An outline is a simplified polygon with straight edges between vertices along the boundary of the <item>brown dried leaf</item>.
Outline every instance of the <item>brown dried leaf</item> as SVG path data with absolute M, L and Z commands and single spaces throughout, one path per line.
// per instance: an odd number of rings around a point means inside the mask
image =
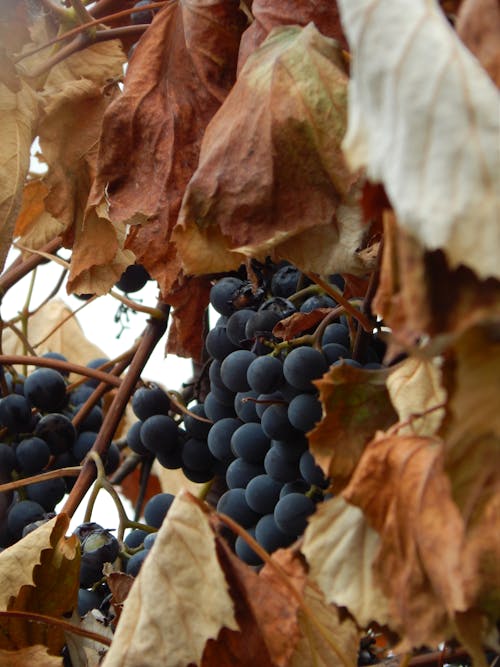
M 428 411 L 445 402 L 446 398 L 446 393 L 441 383 L 441 371 L 433 360 L 426 360 L 409 357 L 398 365 L 390 374 L 387 379 L 387 387 L 391 401 L 398 414 L 400 422 L 406 421 L 414 415 Z M 431 412 L 423 417 L 412 421 L 405 430 L 399 429 L 398 433 L 414 433 L 420 435 L 432 436 L 437 432 L 444 417 L 444 408 Z
M 259 576 L 239 559 L 228 546 L 225 540 L 218 538 L 217 543 L 218 557 L 230 587 L 230 592 L 235 605 L 235 612 L 240 631 L 236 632 L 223 628 L 216 641 L 208 641 L 203 657 L 202 667 L 252 667 L 256 665 L 264 667 L 285 667 L 299 638 L 299 632 L 297 616 L 298 601 L 272 568 Z M 294 568 L 290 573 L 292 585 L 300 590 L 304 579 L 303 566 Z M 217 529 L 218 524 L 215 520 L 213 526 Z
M 310 329 L 323 320 L 332 310 L 323 308 L 319 308 L 307 313 L 298 312 L 278 322 L 273 329 L 274 336 L 283 340 L 290 340 L 302 333 Z
M 76 605 L 79 582 L 79 544 L 76 536 L 64 537 L 69 525 L 69 517 L 63 513 L 59 515 L 0 554 L 0 570 L 2 578 L 1 608 L 12 610 L 29 611 L 60 618 L 72 611 Z M 60 629 L 42 624 L 31 623 L 19 618 L 4 618 L 0 623 L 2 630 L 0 637 L 2 648 L 21 648 L 32 645 L 41 644 L 47 646 L 52 653 L 58 654 L 65 643 L 64 632 Z
M 464 561 L 468 574 L 468 586 L 469 596 L 477 601 L 477 606 L 493 618 L 500 613 L 500 574 L 498 568 L 500 557 L 500 468 L 495 464 L 500 458 L 500 417 L 498 409 L 498 397 L 500 390 L 500 346 L 497 326 L 471 328 L 458 339 L 444 365 L 443 376 L 449 396 L 447 419 L 441 431 L 445 444 L 445 466 L 452 485 L 453 498 L 462 512 L 467 532 Z
M 347 79 L 336 42 L 321 35 L 312 24 L 303 29 L 295 26 L 275 29 L 262 46 L 248 59 L 227 99 L 208 127 L 203 140 L 199 166 L 186 190 L 178 222 L 173 234 L 186 271 L 198 274 L 229 270 L 238 266 L 248 256 L 286 258 L 303 269 L 324 273 L 343 271 L 362 273 L 366 267 L 356 253 L 365 230 L 357 202 L 358 186 L 356 177 L 345 166 L 339 146 L 345 130 Z
M 106 582 L 112 595 L 111 602 L 115 612 L 116 618 L 114 622 L 115 626 L 119 622 L 121 614 L 123 610 L 123 605 L 127 598 L 131 588 L 134 582 L 134 578 L 122 572 L 110 572 L 106 577 Z
M 373 302 L 373 311 L 382 316 L 385 322 L 391 329 L 395 342 L 404 346 L 411 346 L 425 334 L 434 336 L 433 345 L 434 352 L 438 353 L 448 346 L 451 339 L 476 323 L 484 321 L 494 322 L 500 315 L 500 281 L 493 279 L 481 280 L 469 269 L 462 266 L 451 271 L 442 251 L 425 252 L 421 244 L 399 228 L 393 213 L 386 213 L 384 220 L 384 245 L 380 284 Z
M 280 26 L 293 25 L 305 26 L 312 21 L 318 30 L 324 35 L 338 40 L 343 49 L 348 50 L 347 42 L 343 33 L 338 8 L 336 2 L 320 3 L 310 0 L 303 0 L 299 4 L 293 0 L 287 0 L 278 4 L 272 0 L 254 0 L 252 4 L 252 14 L 255 19 L 242 36 L 238 64 L 239 72 L 248 58 L 261 44 L 273 29 Z
M 360 507 L 369 522 L 380 535 L 380 548 L 373 563 L 376 579 L 390 602 L 391 628 L 401 633 L 411 645 L 434 644 L 452 635 L 452 620 L 455 613 L 465 611 L 471 603 L 467 595 L 464 568 L 465 531 L 463 521 L 458 508 L 452 498 L 450 481 L 444 470 L 443 446 L 440 440 L 415 436 L 390 436 L 382 435 L 367 446 L 362 458 L 343 494 L 347 501 Z
M 391 403 L 386 384 L 390 370 L 368 371 L 342 364 L 332 368 L 319 380 L 315 382 L 319 390 L 319 397 L 323 407 L 323 419 L 308 435 L 311 453 L 326 475 L 333 478 L 337 484 L 342 484 L 349 478 L 357 464 L 367 443 L 374 435 L 377 430 L 385 429 L 397 421 L 397 416 Z
M 0 664 L 4 667 L 63 667 L 63 659 L 52 655 L 48 655 L 46 646 L 36 645 L 12 651 L 6 651 L 0 648 Z
M 458 35 L 467 47 L 476 57 L 498 87 L 500 87 L 500 45 L 498 37 L 500 33 L 500 6 L 496 0 L 465 0 L 460 7 L 455 27 Z
M 374 621 L 383 626 L 389 620 L 388 603 L 374 575 L 373 566 L 380 544 L 380 537 L 369 525 L 363 513 L 356 507 L 347 503 L 342 497 L 338 496 L 319 505 L 317 511 L 309 520 L 301 550 L 307 560 L 311 580 L 316 583 L 324 595 L 327 602 L 342 607 L 346 607 L 362 628 Z
M 165 299 L 178 278 L 180 266 L 174 250 L 170 245 L 170 234 L 177 217 L 185 187 L 197 164 L 200 144 L 206 125 L 224 99 L 234 80 L 238 48 L 243 22 L 238 2 L 204 2 L 200 0 L 184 0 L 166 7 L 159 12 L 149 29 L 139 42 L 126 74 L 124 94 L 111 106 L 105 118 L 98 177 L 102 192 L 107 185 L 111 216 L 114 221 L 127 221 L 138 213 L 153 218 L 149 223 L 131 229 L 128 246 L 159 284 Z
M 104 667 L 156 667 L 175 667 L 192 663 L 199 664 L 207 639 L 216 637 L 223 626 L 237 631 L 238 626 L 234 616 L 233 603 L 227 589 L 227 583 L 217 559 L 214 536 L 205 513 L 187 492 L 178 494 L 158 534 L 156 541 L 129 594 L 111 647 L 103 663 Z
M 17 218 L 14 232 L 14 236 L 19 238 L 20 243 L 25 247 L 35 249 L 39 249 L 51 240 L 65 231 L 65 224 L 55 218 L 45 210 L 45 199 L 50 191 L 42 180 L 34 180 L 28 182 L 24 188 L 21 209 Z
M 0 115 L 2 119 L 0 126 L 0 142 L 2 146 L 2 157 L 0 161 L 0 271 L 4 266 L 5 260 L 12 240 L 16 218 L 20 211 L 25 177 L 28 171 L 30 159 L 30 150 L 33 139 L 38 112 L 38 96 L 30 87 L 23 82 L 19 92 L 11 92 L 4 83 L 0 83 Z

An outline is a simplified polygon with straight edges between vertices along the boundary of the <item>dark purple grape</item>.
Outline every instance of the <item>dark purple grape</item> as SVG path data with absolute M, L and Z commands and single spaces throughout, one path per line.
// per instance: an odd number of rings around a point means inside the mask
M 255 525 L 260 516 L 249 507 L 246 501 L 245 494 L 245 490 L 241 488 L 235 488 L 229 490 L 222 495 L 217 504 L 217 511 L 227 515 L 242 526 L 247 527 Z
M 142 443 L 140 436 L 140 430 L 142 426 L 143 422 L 141 421 L 137 421 L 131 426 L 127 432 L 126 437 L 127 446 L 134 452 L 139 455 L 144 456 L 148 455 L 151 453 Z
M 142 566 L 144 561 L 149 553 L 149 550 L 144 549 L 138 552 L 133 555 L 128 559 L 126 567 L 126 573 L 133 577 L 137 576 Z
M 143 530 L 139 529 L 134 529 L 124 538 L 124 543 L 128 548 L 133 549 L 140 547 L 144 542 L 145 539 L 149 533 Z
M 64 355 L 58 352 L 54 352 L 50 351 L 41 355 L 42 358 L 53 359 L 55 360 L 67 362 L 68 360 Z M 65 370 L 58 370 L 58 372 L 66 379 L 69 375 L 69 371 Z
M 164 415 L 154 415 L 145 420 L 142 424 L 140 431 L 140 439 L 143 445 L 151 452 L 157 454 L 172 451 L 177 446 L 178 440 L 178 429 L 177 425 L 171 417 Z
M 98 609 L 101 604 L 103 600 L 103 596 L 97 592 L 93 590 L 88 590 L 85 588 L 79 588 L 78 595 L 77 609 L 80 617 L 82 617 L 86 614 L 93 609 Z
M 25 487 L 27 498 L 41 505 L 47 513 L 54 510 L 56 506 L 63 498 L 66 492 L 66 485 L 63 478 L 56 478 L 30 484 Z
M 8 513 L 7 522 L 9 532 L 16 541 L 20 539 L 24 528 L 29 524 L 44 519 L 45 509 L 39 503 L 29 500 L 23 500 L 13 504 L 10 508 Z
M 322 350 L 328 364 L 331 365 L 338 361 L 340 359 L 345 359 L 350 358 L 350 351 L 344 346 L 340 344 L 336 343 L 330 343 L 323 346 Z
M 206 416 L 214 422 L 217 422 L 222 419 L 227 418 L 235 417 L 235 411 L 233 405 L 225 405 L 217 400 L 213 392 L 209 392 L 205 397 L 204 406 Z
M 239 349 L 237 345 L 236 345 L 228 338 L 225 326 L 219 326 L 210 330 L 207 335 L 205 341 L 205 346 L 207 351 L 210 356 L 217 360 L 223 360 L 231 353 Z
M 185 414 L 183 418 L 184 425 L 188 436 L 200 439 L 206 439 L 206 438 L 211 427 L 211 424 L 195 417 L 200 417 L 204 419 L 208 418 L 205 412 L 204 404 L 199 403 L 190 407 L 189 409 L 192 414 Z
M 311 499 L 304 495 L 297 493 L 291 493 L 286 495 L 278 501 L 274 511 L 274 518 L 279 529 L 286 534 L 295 537 L 301 535 L 307 526 L 307 518 L 315 511 L 315 504 Z
M 326 327 L 323 333 L 321 341 L 322 346 L 333 343 L 342 345 L 349 350 L 350 344 L 349 329 L 342 324 L 333 322 Z
M 132 410 L 139 420 L 144 421 L 151 416 L 159 414 L 168 415 L 170 407 L 170 400 L 167 394 L 159 387 L 154 385 L 149 387 L 141 387 L 136 390 L 132 399 Z
M 231 440 L 231 448 L 235 456 L 240 457 L 251 463 L 262 463 L 267 452 L 270 446 L 270 438 L 267 437 L 259 423 L 249 422 L 241 425 L 233 434 Z
M 16 467 L 16 454 L 13 448 L 5 443 L 0 443 L 0 483 L 7 481 L 10 474 Z M 1 479 L 5 476 L 5 480 Z
M 115 285 L 116 288 L 126 293 L 131 293 L 136 292 L 143 288 L 150 279 L 151 281 L 151 277 L 145 267 L 140 264 L 134 264 L 127 267 L 118 281 Z M 131 14 L 132 23 L 150 23 L 153 16 L 153 11 L 145 11 Z M 143 18 L 143 16 L 151 15 L 150 21 L 146 20 L 137 21 L 133 19 L 139 17 Z M 134 6 L 149 4 L 144 0 L 139 0 L 141 1 Z
M 244 282 L 238 278 L 229 276 L 223 278 L 213 285 L 210 291 L 210 303 L 217 312 L 223 315 L 229 316 L 237 309 L 234 304 L 234 303 L 245 284 Z
M 255 530 L 255 537 L 257 541 L 269 554 L 280 548 L 285 548 L 291 544 L 294 540 L 296 536 L 291 536 L 285 533 L 278 527 L 274 518 L 274 514 L 270 513 L 261 517 L 257 523 Z
M 294 349 L 289 353 L 285 359 L 283 366 L 283 370 L 285 378 L 289 384 L 303 391 L 314 391 L 315 387 L 312 385 L 312 381 L 321 377 L 328 369 L 328 364 L 324 356 L 320 351 L 310 347 L 302 346 Z
M 42 411 L 51 412 L 55 412 L 63 408 L 67 401 L 66 392 L 66 383 L 64 377 L 57 371 L 50 368 L 39 368 L 29 375 L 26 379 L 24 385 L 24 392 L 25 396 L 31 403 Z
M 229 318 L 226 325 L 226 332 L 228 337 L 231 342 L 239 347 L 245 347 L 245 343 L 247 342 L 245 331 L 246 324 L 251 317 L 253 317 L 255 311 L 248 309 L 243 309 L 234 312 Z
M 76 439 L 76 430 L 73 424 L 65 415 L 57 413 L 51 413 L 43 417 L 37 424 L 34 430 L 34 435 L 40 437 L 47 443 L 52 454 L 57 455 L 62 453 L 71 449 Z
M 305 451 L 302 455 L 299 463 L 299 467 L 301 475 L 306 482 L 312 485 L 322 488 L 327 488 L 329 483 L 320 467 L 316 463 L 312 455 L 309 451 Z
M 278 269 L 273 275 L 271 283 L 271 290 L 273 295 L 276 296 L 287 298 L 296 292 L 301 273 L 297 268 L 290 265 L 285 265 Z
M 226 471 L 226 481 L 228 488 L 232 489 L 235 488 L 246 488 L 250 480 L 259 475 L 266 472 L 261 464 L 250 463 L 241 458 L 237 458 L 230 463 Z
M 280 440 L 286 440 L 298 436 L 299 432 L 293 427 L 288 418 L 288 406 L 281 404 L 272 404 L 262 413 L 261 423 L 262 429 L 267 436 L 271 439 Z
M 336 301 L 330 296 L 325 294 L 326 295 L 314 295 L 308 298 L 304 301 L 300 307 L 300 312 L 305 313 L 311 312 L 316 309 L 321 308 L 333 308 L 338 305 Z
M 22 440 L 16 448 L 15 455 L 19 467 L 22 473 L 26 475 L 33 475 L 39 473 L 48 465 L 51 454 L 50 450 L 46 442 L 40 438 L 33 437 Z
M 236 392 L 249 391 L 250 387 L 247 380 L 247 370 L 252 361 L 257 358 L 255 354 L 248 350 L 236 350 L 227 356 L 223 361 L 221 367 L 221 378 L 225 386 L 232 391 Z
M 249 391 L 245 392 L 238 392 L 235 397 L 234 402 L 234 409 L 239 419 L 243 422 L 259 422 L 260 420 L 257 414 L 255 399 L 257 399 L 258 395 L 256 391 Z
M 207 439 L 207 444 L 208 448 L 214 457 L 221 461 L 229 461 L 233 459 L 234 455 L 231 449 L 231 438 L 233 434 L 242 424 L 240 420 L 233 418 L 225 418 L 214 423 L 209 432 Z
M 183 468 L 185 467 L 190 470 L 200 472 L 205 472 L 209 475 L 214 463 L 214 458 L 209 449 L 206 440 L 201 440 L 193 438 L 190 438 L 185 441 L 182 451 Z
M 261 558 L 256 554 L 242 537 L 238 536 L 235 542 L 235 551 L 237 555 L 241 560 L 247 564 L 252 566 L 256 566 L 262 564 Z M 255 539 L 255 528 L 247 528 L 247 532 Z
M 272 513 L 276 504 L 279 499 L 281 490 L 283 483 L 272 478 L 266 474 L 255 476 L 247 485 L 245 491 L 245 497 L 249 507 L 260 514 L 265 514 Z
M 266 355 L 258 357 L 252 361 L 247 370 L 247 379 L 248 383 L 253 390 L 259 393 L 269 393 L 277 390 L 284 380 L 283 371 L 283 363 L 278 358 Z
M 167 513 L 174 500 L 175 496 L 169 493 L 160 493 L 150 498 L 150 499 L 146 504 L 144 510 L 144 517 L 147 524 L 156 528 L 160 528 Z
M 17 433 L 30 430 L 31 422 L 31 406 L 28 400 L 23 396 L 15 394 L 10 394 L 0 400 L 0 424 L 8 428 L 9 432 Z
M 308 432 L 322 419 L 322 407 L 320 402 L 316 396 L 312 394 L 299 394 L 291 400 L 288 406 L 288 417 L 291 424 L 297 429 L 303 432 Z

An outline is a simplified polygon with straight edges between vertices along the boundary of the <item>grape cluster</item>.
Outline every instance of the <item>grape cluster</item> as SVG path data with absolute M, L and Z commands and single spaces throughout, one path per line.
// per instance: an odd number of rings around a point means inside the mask
M 41 473 L 66 467 L 79 465 L 93 445 L 102 422 L 102 407 L 97 403 L 75 427 L 72 420 L 95 387 L 97 381 L 90 379 L 72 391 L 68 391 L 67 373 L 48 368 L 39 368 L 26 377 L 8 372 L 4 373 L 7 389 L 11 392 L 0 399 L 0 483 L 6 483 L 16 479 L 29 478 Z M 14 492 L 0 493 L 0 548 L 8 547 L 42 522 L 52 517 L 56 506 L 70 490 L 75 481 L 75 477 L 58 477 L 49 480 L 29 483 Z M 105 461 L 105 468 L 108 475 L 119 466 L 120 454 L 117 444 L 111 443 Z M 45 357 L 66 361 L 63 355 L 56 353 L 46 353 Z M 97 359 L 90 362 L 88 366 L 96 368 L 107 360 Z
M 314 380 L 318 379 L 334 364 L 363 365 L 351 357 L 352 343 L 345 315 L 333 320 L 324 329 L 317 348 L 298 339 L 281 346 L 272 331 L 279 321 L 297 312 L 308 313 L 318 308 L 333 309 L 338 305 L 332 297 L 317 290 L 299 270 L 287 263 L 277 267 L 257 291 L 248 282 L 235 276 L 222 278 L 212 288 L 209 301 L 220 317 L 207 336 L 206 347 L 212 359 L 209 370 L 210 388 L 203 405 L 205 413 L 214 423 L 208 432 L 207 441 L 209 451 L 225 470 L 225 479 L 228 489 L 219 499 L 217 510 L 228 515 L 248 530 L 268 553 L 288 545 L 301 535 L 317 503 L 323 499 L 329 483 L 309 452 L 306 434 L 321 419 L 322 410 Z M 260 559 L 239 536 L 235 545 L 236 552 L 246 563 L 260 565 Z M 365 367 L 380 367 L 380 358 L 374 347 L 365 350 Z M 331 277 L 331 283 L 342 289 L 343 279 L 337 275 Z

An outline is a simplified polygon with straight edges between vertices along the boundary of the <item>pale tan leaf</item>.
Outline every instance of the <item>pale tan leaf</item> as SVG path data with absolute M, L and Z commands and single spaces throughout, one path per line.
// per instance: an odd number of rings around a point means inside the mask
M 3 667 L 63 667 L 63 659 L 60 657 L 49 655 L 45 646 L 37 645 L 13 651 L 7 651 L 0 649 L 0 664 Z
M 61 299 L 52 299 L 29 318 L 28 329 L 28 335 L 32 344 L 36 346 L 37 353 L 41 354 L 51 351 L 60 352 L 73 362 L 84 365 L 92 359 L 106 356 L 100 348 L 86 338 L 80 325 L 75 317 L 70 317 L 72 311 Z M 6 329 L 3 333 L 3 347 L 4 353 L 13 354 L 24 354 L 23 341 L 10 329 Z M 41 345 L 36 344 L 43 340 Z M 58 323 L 62 325 L 57 328 Z
M 353 57 L 349 90 L 349 126 L 343 145 L 348 160 L 353 168 L 366 166 L 368 176 L 374 181 L 382 182 L 400 223 L 429 249 L 443 249 L 452 267 L 462 264 L 471 268 L 481 277 L 500 277 L 498 250 L 500 246 L 500 152 L 497 145 L 500 132 L 499 94 L 490 78 L 460 41 L 434 0 L 415 0 L 410 3 L 387 0 L 339 0 L 342 19 Z
M 468 48 L 477 58 L 496 84 L 500 87 L 500 6 L 497 0 L 464 0 L 461 4 L 456 23 L 457 34 Z
M 34 568 L 40 561 L 41 551 L 51 548 L 51 540 L 58 518 L 56 517 L 23 538 L 7 549 L 0 553 L 0 609 L 6 610 L 11 596 L 16 596 L 23 585 L 34 585 L 33 572 Z
M 14 234 L 18 239 L 22 246 L 32 249 L 39 249 L 57 236 L 63 233 L 65 229 L 65 224 L 51 215 L 45 208 L 45 198 L 49 192 L 42 180 L 34 180 L 28 182 L 24 188 L 21 209 L 17 218 L 15 227 Z
M 0 83 L 0 143 L 2 147 L 2 155 L 0 161 L 0 271 L 3 268 L 12 238 L 15 224 L 21 205 L 25 177 L 29 168 L 31 144 L 33 140 L 34 126 L 37 114 L 38 98 L 36 94 L 30 87 L 23 83 L 19 92 L 11 92 L 4 83 Z
M 400 364 L 389 376 L 387 380 L 387 386 L 392 403 L 397 412 L 401 422 L 405 421 L 413 415 L 428 411 L 436 406 L 444 403 L 446 399 L 446 392 L 442 386 L 440 369 L 433 361 L 409 357 Z M 436 433 L 444 417 L 444 408 L 429 413 L 423 417 L 414 420 L 406 427 L 400 429 L 398 433 L 415 433 L 421 435 L 432 435 Z
M 186 491 L 177 495 L 159 532 L 156 541 L 137 578 L 126 601 L 112 646 L 103 663 L 104 667 L 178 667 L 200 662 L 208 638 L 215 639 L 223 627 L 238 630 L 227 582 L 217 559 L 214 535 L 208 523 L 208 517 Z
M 340 606 L 345 606 L 354 617 L 360 626 L 365 626 L 374 620 L 383 626 L 389 619 L 387 601 L 374 579 L 373 564 L 379 549 L 380 541 L 379 535 L 368 524 L 361 510 L 347 502 L 339 496 L 322 503 L 309 521 L 301 551 L 305 556 L 310 567 L 310 576 L 317 584 L 324 594 L 327 602 Z
M 308 580 L 303 593 L 303 599 L 319 624 L 321 624 L 321 631 L 317 625 L 300 610 L 298 616 L 302 636 L 289 663 L 289 667 L 303 667 L 309 664 L 313 664 L 317 667 L 343 667 L 357 664 L 359 645 L 361 634 L 353 620 L 348 617 L 341 621 L 339 611 L 336 607 L 327 604 L 324 595 L 315 584 Z

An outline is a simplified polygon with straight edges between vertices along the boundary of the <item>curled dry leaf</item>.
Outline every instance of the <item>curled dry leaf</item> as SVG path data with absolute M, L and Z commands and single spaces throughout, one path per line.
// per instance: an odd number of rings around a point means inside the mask
M 356 253 L 365 232 L 357 200 L 359 179 L 346 168 L 340 148 L 345 129 L 347 80 L 338 46 L 310 24 L 305 28 L 291 26 L 275 29 L 261 46 L 249 57 L 228 97 L 207 128 L 202 144 L 199 165 L 187 188 L 173 235 L 186 272 L 198 274 L 236 269 L 248 256 L 262 258 L 267 255 L 290 260 L 302 269 L 323 273 L 342 271 L 361 273 L 367 268 Z
M 62 618 L 73 610 L 76 605 L 79 582 L 79 544 L 76 536 L 64 537 L 69 525 L 68 515 L 60 514 L 58 516 L 31 533 L 0 554 L 0 570 L 2 578 L 2 591 L 0 604 L 3 609 L 33 612 L 57 618 Z M 65 642 L 64 632 L 58 628 L 43 624 L 31 623 L 22 618 L 2 618 L 0 640 L 2 648 L 21 648 L 32 645 L 42 644 L 48 647 L 51 653 L 59 654 Z
M 445 414 L 444 407 L 438 410 L 432 410 L 439 405 L 443 405 L 446 399 L 446 394 L 441 382 L 441 373 L 435 361 L 410 357 L 399 364 L 389 375 L 387 379 L 387 387 L 391 401 L 399 416 L 399 420 L 403 422 L 418 414 L 428 412 L 425 416 L 413 420 L 404 430 L 400 428 L 399 433 L 412 433 L 431 436 L 437 432 Z
M 465 557 L 465 532 L 462 516 L 452 497 L 450 481 L 444 470 L 443 444 L 437 439 L 415 436 L 380 436 L 368 445 L 355 472 L 343 494 L 347 501 L 356 505 L 362 510 L 367 520 L 380 535 L 379 548 L 373 563 L 375 578 L 389 600 L 391 621 L 390 627 L 403 635 L 411 645 L 427 644 L 432 645 L 452 636 L 454 614 L 468 609 L 472 602 L 467 596 Z
M 383 184 L 401 225 L 430 250 L 443 249 L 452 267 L 462 264 L 474 270 L 480 278 L 500 277 L 497 249 L 500 245 L 500 194 L 498 137 L 500 133 L 499 94 L 490 78 L 460 41 L 435 2 L 416 0 L 411 3 L 395 3 L 390 0 L 363 0 L 357 3 L 339 0 L 343 26 L 349 41 L 353 58 L 349 88 L 349 128 L 343 144 L 348 161 L 353 168 L 366 167 L 368 177 Z
M 207 639 L 217 637 L 222 627 L 238 630 L 226 580 L 217 558 L 214 535 L 209 525 L 208 517 L 196 502 L 185 491 L 177 495 L 159 532 L 156 541 L 127 598 L 113 642 L 104 662 L 104 667 L 176 667 L 180 665 L 199 664 Z
M 319 423 L 308 435 L 311 453 L 326 475 L 332 478 L 335 486 L 342 485 L 350 476 L 355 468 L 366 445 L 373 437 L 377 430 L 385 429 L 397 421 L 397 416 L 391 403 L 386 384 L 390 370 L 367 371 L 342 364 L 332 368 L 319 380 L 314 383 L 319 389 L 319 397 L 323 407 L 323 418 Z
M 465 0 L 461 5 L 457 18 L 456 25 L 457 33 L 467 47 L 476 57 L 495 83 L 500 87 L 500 44 L 498 38 L 500 31 L 500 6 L 496 0 Z
M 126 245 L 159 284 L 163 299 L 175 307 L 174 326 L 169 342 L 169 351 L 198 358 L 203 346 L 200 324 L 208 299 L 208 284 L 206 280 L 193 281 L 182 275 L 177 251 L 170 241 L 172 228 L 177 218 L 185 188 L 197 165 L 201 140 L 208 122 L 219 107 L 234 82 L 239 43 L 244 24 L 244 17 L 237 2 L 206 2 L 202 0 L 183 0 L 170 4 L 160 11 L 138 44 L 127 70 L 124 93 L 109 109 L 104 120 L 95 195 L 103 196 L 105 189 L 109 198 L 111 219 L 117 224 L 128 223 L 138 214 L 151 219 L 132 228 Z
M 451 340 L 471 326 L 484 321 L 495 322 L 500 316 L 500 281 L 493 278 L 481 281 L 470 268 L 463 266 L 451 270 L 443 251 L 426 252 L 421 243 L 402 229 L 391 212 L 387 212 L 384 217 L 384 243 L 380 283 L 373 302 L 373 309 L 392 330 L 392 340 L 403 347 L 415 345 L 424 334 L 432 336 L 433 353 L 440 353 L 449 346 Z
M 325 36 L 337 39 L 340 43 L 341 47 L 347 50 L 347 43 L 341 27 L 339 11 L 335 0 L 325 3 L 319 3 L 314 0 L 302 0 L 299 4 L 293 0 L 287 0 L 277 3 L 272 0 L 253 0 L 252 5 L 252 13 L 254 20 L 242 36 L 238 64 L 238 71 L 240 71 L 247 59 L 260 45 L 274 28 L 281 26 L 292 25 L 305 26 L 312 21 L 318 30 Z
M 53 217 L 45 208 L 45 199 L 50 191 L 42 180 L 38 179 L 27 182 L 24 188 L 21 208 L 15 224 L 14 235 L 23 246 L 32 249 L 39 249 L 57 236 L 62 234 L 66 228 L 65 223 Z
M 235 555 L 224 539 L 217 538 L 217 551 L 219 560 L 229 585 L 229 589 L 234 602 L 236 619 L 240 628 L 238 632 L 223 628 L 216 641 L 208 641 L 203 657 L 201 667 L 252 667 L 256 665 L 264 667 L 288 667 L 288 662 L 299 639 L 298 613 L 299 603 L 290 586 L 293 586 L 300 596 L 305 580 L 303 566 L 296 566 L 288 572 L 290 587 L 285 584 L 272 567 L 258 575 Z M 213 525 L 217 530 L 217 521 Z
M 2 121 L 0 127 L 0 142 L 2 146 L 2 155 L 0 161 L 0 271 L 4 266 L 5 260 L 12 240 L 16 219 L 21 207 L 25 176 L 29 168 L 31 144 L 34 138 L 35 124 L 38 114 L 38 96 L 28 85 L 23 82 L 18 92 L 12 92 L 4 83 L 0 83 L 0 114 Z
M 13 651 L 5 651 L 0 648 L 0 664 L 4 667 L 63 667 L 63 659 L 60 657 L 49 655 L 45 646 L 37 645 Z
M 309 520 L 301 550 L 307 560 L 311 580 L 316 583 L 324 595 L 327 602 L 342 607 L 346 607 L 362 628 L 374 621 L 384 626 L 389 620 L 388 601 L 375 577 L 373 566 L 380 544 L 380 536 L 368 523 L 362 511 L 358 508 L 347 503 L 340 495 L 321 504 Z
M 464 561 L 467 568 L 469 595 L 477 601 L 478 608 L 484 611 L 493 619 L 500 614 L 500 573 L 497 565 L 500 560 L 500 471 L 497 463 L 500 453 L 500 417 L 498 409 L 498 397 L 500 389 L 500 349 L 497 326 L 486 326 L 470 329 L 457 340 L 444 365 L 443 378 L 449 395 L 447 419 L 441 431 L 445 444 L 445 467 L 451 481 L 454 500 L 462 512 L 467 532 Z

